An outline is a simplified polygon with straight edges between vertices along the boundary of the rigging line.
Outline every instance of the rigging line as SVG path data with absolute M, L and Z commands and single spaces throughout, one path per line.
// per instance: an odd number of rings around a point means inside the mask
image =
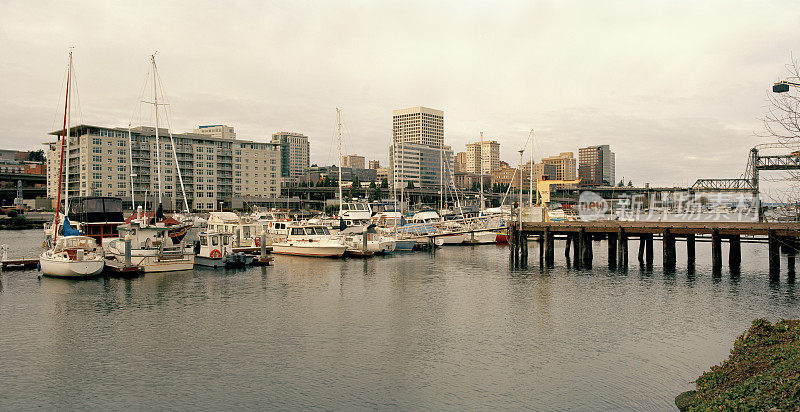
M 75 76 L 75 66 L 73 62 L 73 64 L 72 86 L 74 87 L 76 98 L 76 103 L 78 111 L 78 117 L 79 121 L 75 125 L 82 124 L 84 120 L 83 115 L 79 89 L 77 86 L 77 76 Z
M 64 95 L 65 88 L 68 76 L 68 63 L 67 65 L 67 69 L 63 75 L 60 88 L 56 106 L 54 113 L 52 125 L 51 126 L 51 130 L 55 130 L 57 123 L 56 123 L 59 119 L 62 114 L 60 109 L 62 105 L 61 102 Z
M 141 91 L 140 92 L 138 100 L 135 102 L 131 112 L 131 116 L 130 123 L 134 123 L 134 120 L 138 119 L 140 125 L 141 123 L 142 101 L 144 97 L 145 90 L 147 86 L 147 82 L 150 75 L 149 69 L 148 69 L 143 82 Z M 138 114 L 138 117 L 136 115 Z M 138 108 L 138 113 L 137 112 Z
M 154 67 L 159 90 L 163 101 L 166 106 L 166 110 L 164 111 L 167 122 L 169 136 L 173 154 L 174 165 L 178 175 L 181 191 L 183 196 L 185 212 L 189 213 L 188 201 L 186 195 L 184 183 L 176 151 L 175 143 L 173 137 L 171 123 L 171 108 L 165 95 L 163 89 L 163 85 L 159 74 L 158 73 L 157 68 Z

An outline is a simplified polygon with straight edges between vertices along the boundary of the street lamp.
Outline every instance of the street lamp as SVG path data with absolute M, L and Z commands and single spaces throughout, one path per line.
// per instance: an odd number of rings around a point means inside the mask
M 784 80 L 785 81 L 781 81 L 774 83 L 773 88 L 772 87 L 774 93 L 781 93 L 788 92 L 790 87 L 790 86 L 799 87 L 800 87 L 800 83 L 792 82 Z

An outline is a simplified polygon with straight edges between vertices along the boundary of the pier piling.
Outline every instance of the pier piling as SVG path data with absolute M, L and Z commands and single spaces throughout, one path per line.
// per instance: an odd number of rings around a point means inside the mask
M 653 248 L 653 234 L 646 234 L 645 240 L 645 244 L 646 250 L 645 249 L 646 267 L 648 268 L 652 268 L 654 255 Z
M 671 233 L 669 229 L 665 229 L 662 242 L 663 246 L 663 266 L 666 271 L 674 271 L 676 262 L 675 235 Z
M 732 235 L 729 239 L 729 266 L 732 270 L 736 269 L 737 271 L 740 267 L 741 261 L 741 240 L 739 235 Z
M 712 266 L 713 272 L 717 273 L 721 271 L 722 263 L 722 259 L 721 240 L 720 235 L 718 229 L 713 229 L 712 234 Z
M 628 263 L 628 239 L 627 235 L 624 231 L 624 229 L 620 228 L 617 235 L 619 246 L 617 250 L 618 256 L 618 265 L 623 269 L 627 269 Z
M 617 238 L 616 234 L 608 234 L 608 265 L 611 270 L 616 269 L 617 265 L 617 261 L 616 257 L 617 253 Z
M 687 259 L 687 266 L 692 267 L 694 266 L 696 257 L 695 252 L 695 234 L 687 234 L 686 237 Z
M 772 229 L 770 230 L 768 236 L 768 250 L 769 270 L 770 278 L 773 280 L 778 280 L 780 272 L 779 251 L 779 246 L 780 244 L 779 239 Z
M 549 230 L 550 229 L 545 229 L 545 233 L 544 237 L 545 243 L 545 265 L 549 267 L 554 266 L 554 233 Z

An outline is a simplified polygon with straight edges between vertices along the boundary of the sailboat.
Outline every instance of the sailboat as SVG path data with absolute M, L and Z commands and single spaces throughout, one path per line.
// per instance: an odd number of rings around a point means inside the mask
M 96 241 L 90 237 L 82 236 L 70 227 L 68 219 L 65 215 L 63 224 L 59 226 L 59 213 L 61 202 L 61 191 L 63 180 L 66 174 L 66 186 L 64 200 L 64 211 L 68 210 L 69 171 L 68 166 L 69 125 L 70 110 L 71 106 L 70 86 L 72 82 L 72 54 L 70 50 L 68 63 L 63 131 L 61 138 L 61 146 L 57 203 L 53 224 L 53 236 L 50 247 L 41 254 L 39 260 L 42 273 L 49 276 L 79 278 L 95 276 L 102 272 L 105 263 L 102 254 L 98 253 Z M 64 168 L 65 158 L 65 150 L 67 154 L 67 169 Z M 61 228 L 62 236 L 58 236 Z
M 370 227 L 371 211 L 367 202 L 352 201 L 347 203 L 343 200 L 341 161 L 342 157 L 341 148 L 342 131 L 341 126 L 341 110 L 337 107 L 338 143 L 338 152 L 340 165 L 338 169 L 339 177 L 338 185 L 339 205 L 339 217 L 340 225 L 339 238 L 347 247 L 346 253 L 355 256 L 368 256 L 375 253 L 382 254 L 393 252 L 395 248 L 395 239 L 378 233 Z M 349 223 L 351 227 L 345 227 Z
M 186 228 L 183 227 L 184 233 L 179 236 L 174 236 L 177 225 L 171 225 L 164 219 L 162 201 L 162 178 L 159 131 L 159 116 L 158 89 L 160 84 L 154 54 L 151 59 L 153 74 L 153 103 L 155 110 L 155 133 L 158 195 L 158 203 L 152 219 L 150 215 L 143 212 L 141 206 L 136 210 L 136 214 L 132 216 L 129 222 L 116 227 L 121 237 L 103 244 L 110 264 L 119 265 L 126 263 L 126 255 L 129 255 L 133 264 L 140 267 L 144 272 L 156 272 L 186 270 L 192 269 L 194 265 L 194 251 L 182 241 Z M 174 159 L 182 191 L 184 185 L 170 129 L 170 140 L 173 152 Z M 129 252 L 123 237 L 129 235 L 131 240 Z M 184 206 L 188 211 L 188 203 L 184 193 Z M 133 190 L 131 194 L 133 200 Z

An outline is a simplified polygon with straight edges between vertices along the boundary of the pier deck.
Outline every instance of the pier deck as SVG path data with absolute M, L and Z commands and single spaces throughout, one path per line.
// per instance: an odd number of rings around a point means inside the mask
M 768 243 L 768 263 L 770 276 L 780 276 L 780 249 L 786 252 L 789 275 L 793 277 L 800 236 L 800 222 L 659 222 L 627 221 L 571 221 L 563 222 L 512 222 L 508 229 L 512 263 L 517 267 L 527 267 L 529 236 L 537 237 L 539 241 L 539 258 L 543 265 L 552 266 L 554 262 L 554 235 L 566 236 L 565 259 L 577 267 L 591 267 L 593 257 L 592 240 L 600 237 L 608 240 L 608 264 L 610 268 L 628 267 L 628 239 L 639 239 L 638 261 L 644 265 L 653 266 L 653 236 L 660 236 L 662 241 L 663 266 L 666 271 L 675 270 L 675 243 L 679 238 L 687 243 L 687 264 L 694 267 L 697 236 L 711 236 L 712 266 L 715 272 L 722 269 L 722 242 L 727 242 L 729 246 L 728 262 L 732 270 L 738 270 L 741 263 L 741 251 L 742 235 Z

